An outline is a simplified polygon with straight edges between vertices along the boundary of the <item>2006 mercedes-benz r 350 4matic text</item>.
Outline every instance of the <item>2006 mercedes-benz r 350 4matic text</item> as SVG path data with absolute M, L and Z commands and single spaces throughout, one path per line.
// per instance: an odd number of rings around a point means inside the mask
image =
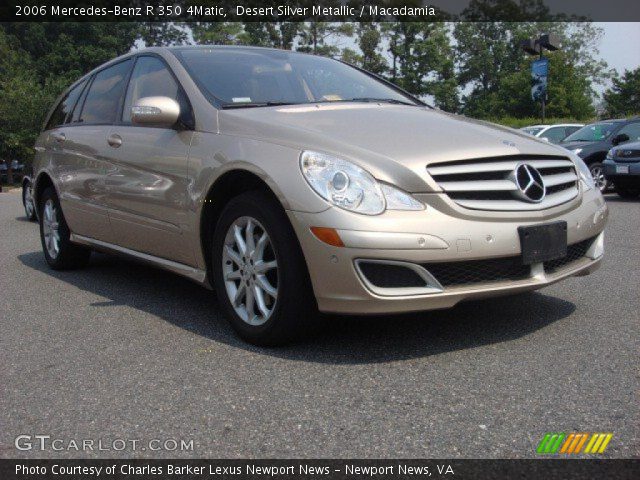
M 447 308 L 467 299 L 501 295 L 539 288 L 566 277 L 593 271 L 601 261 L 607 208 L 584 163 L 573 153 L 512 130 L 437 111 L 376 76 L 331 59 L 278 50 L 234 47 L 175 47 L 137 51 L 104 64 L 69 87 L 51 111 L 36 146 L 34 197 L 46 260 L 55 270 L 85 265 L 92 249 L 123 253 L 183 275 L 216 290 L 222 308 L 237 332 L 248 342 L 273 345 L 291 338 L 316 311 L 358 314 L 375 314 Z

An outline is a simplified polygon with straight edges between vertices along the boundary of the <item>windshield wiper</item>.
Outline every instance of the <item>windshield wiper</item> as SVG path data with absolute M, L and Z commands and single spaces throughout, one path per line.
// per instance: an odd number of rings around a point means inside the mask
M 352 101 L 353 102 L 371 102 L 373 103 L 378 102 L 382 102 L 386 103 L 406 105 L 413 106 L 418 106 L 417 104 L 406 101 L 390 98 L 386 98 L 364 97 L 357 97 L 355 98 L 342 100 L 348 102 Z
M 295 105 L 298 103 L 288 102 L 279 102 L 269 101 L 267 102 L 257 102 L 235 103 L 231 103 L 222 105 L 223 110 L 224 109 L 252 108 L 274 106 Z

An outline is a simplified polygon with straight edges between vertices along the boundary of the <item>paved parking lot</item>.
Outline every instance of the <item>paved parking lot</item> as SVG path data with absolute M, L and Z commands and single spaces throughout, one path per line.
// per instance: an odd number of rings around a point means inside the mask
M 569 280 L 536 293 L 460 305 L 453 310 L 392 317 L 362 318 L 327 317 L 322 331 L 305 343 L 282 349 L 256 349 L 237 340 L 217 310 L 215 295 L 177 276 L 104 255 L 94 255 L 89 269 L 59 273 L 48 270 L 41 253 L 36 224 L 24 221 L 19 193 L 0 193 L 0 457 L 116 457 L 120 456 L 225 457 L 533 457 L 537 443 L 545 432 L 614 432 L 606 457 L 639 457 L 640 451 L 639 369 L 640 333 L 640 202 L 607 197 L 611 209 L 605 265 L 594 275 Z M 113 439 L 193 440 L 193 451 L 89 451 L 15 450 L 14 439 L 19 435 L 47 435 L 65 442 L 92 439 L 113 447 Z

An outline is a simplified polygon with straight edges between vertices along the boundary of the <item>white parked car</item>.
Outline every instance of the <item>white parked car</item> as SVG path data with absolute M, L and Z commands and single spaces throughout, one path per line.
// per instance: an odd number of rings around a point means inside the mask
M 526 133 L 553 143 L 558 143 L 568 136 L 584 126 L 583 124 L 558 124 L 554 125 L 534 125 L 521 128 L 520 130 Z

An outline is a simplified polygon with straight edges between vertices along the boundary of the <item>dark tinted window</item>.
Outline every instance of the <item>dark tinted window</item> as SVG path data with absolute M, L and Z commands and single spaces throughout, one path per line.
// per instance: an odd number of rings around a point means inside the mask
M 66 123 L 70 123 L 74 106 L 81 94 L 87 81 L 83 81 L 68 92 L 58 105 L 51 116 L 47 124 L 46 129 L 50 129 Z
M 131 119 L 131 107 L 141 98 L 155 96 L 163 96 L 171 98 L 178 101 L 178 85 L 171 73 L 163 62 L 159 58 L 143 56 L 138 59 L 135 65 L 129 84 L 122 115 L 122 120 L 128 123 Z
M 566 127 L 565 132 L 567 136 L 572 134 L 581 128 L 582 127 L 576 126 L 569 126 L 571 127 Z
M 540 135 L 540 137 L 545 138 L 552 143 L 559 143 L 566 136 L 565 131 L 565 127 L 552 127 L 547 130 Z
M 626 134 L 629 138 L 629 141 L 634 142 L 640 141 L 640 123 L 630 123 L 619 130 L 616 135 Z
M 564 142 L 581 141 L 600 141 L 608 138 L 615 129 L 619 126 L 619 122 L 600 122 L 584 126 L 563 140 Z
M 86 97 L 82 111 L 80 121 L 84 123 L 113 123 L 116 119 L 121 99 L 124 92 L 126 82 L 125 81 L 132 62 L 131 60 L 127 60 L 97 73 Z

